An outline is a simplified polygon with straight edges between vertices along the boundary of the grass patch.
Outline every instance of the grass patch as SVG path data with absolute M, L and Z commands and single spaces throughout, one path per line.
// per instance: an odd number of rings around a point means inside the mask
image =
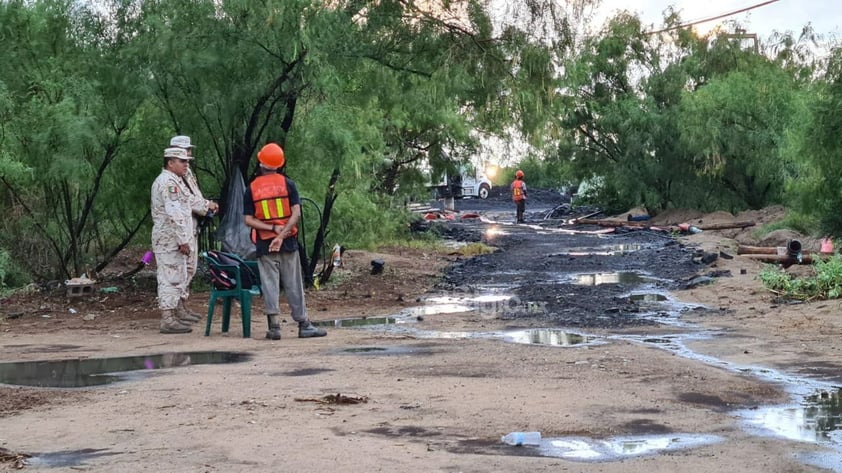
M 785 298 L 804 301 L 834 299 L 842 298 L 842 259 L 838 254 L 822 260 L 818 260 L 813 263 L 814 275 L 807 277 L 793 277 L 777 266 L 769 265 L 760 272 L 759 277 L 765 288 Z
M 497 251 L 497 248 L 489 246 L 485 244 L 480 242 L 471 243 L 456 249 L 455 252 L 463 256 L 475 256 L 485 254 L 489 254 Z
M 818 227 L 819 223 L 816 219 L 790 211 L 786 215 L 783 219 L 765 225 L 761 227 L 754 232 L 754 238 L 761 240 L 770 233 L 777 230 L 787 229 L 795 231 L 804 235 L 816 235 L 818 231 Z

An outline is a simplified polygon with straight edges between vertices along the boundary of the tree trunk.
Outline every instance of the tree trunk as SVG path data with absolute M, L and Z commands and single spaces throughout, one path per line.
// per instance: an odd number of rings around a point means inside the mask
M 315 271 L 316 266 L 319 260 L 319 256 L 325 240 L 328 233 L 327 228 L 329 223 L 332 207 L 337 197 L 335 190 L 335 186 L 340 176 L 340 170 L 338 167 L 334 169 L 330 179 L 327 192 L 320 226 L 315 239 L 308 273 L 312 275 Z M 319 276 L 319 282 L 323 283 L 328 280 L 332 269 L 332 265 L 330 265 L 325 273 Z M 309 286 L 312 286 L 313 281 L 309 281 Z

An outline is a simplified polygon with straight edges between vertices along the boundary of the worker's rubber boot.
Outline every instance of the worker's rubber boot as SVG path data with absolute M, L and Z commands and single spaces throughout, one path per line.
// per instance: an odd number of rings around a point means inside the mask
M 176 317 L 182 324 L 186 325 L 198 322 L 201 320 L 201 315 L 191 311 L 185 305 L 183 300 L 180 300 L 176 309 Z
M 180 334 L 192 332 L 192 328 L 178 320 L 174 309 L 168 309 L 166 310 L 162 310 L 162 317 L 160 325 L 160 333 L 167 334 Z
M 327 335 L 327 333 L 324 329 L 316 327 L 309 321 L 299 322 L 298 338 L 302 338 L 323 337 Z
M 277 315 L 267 315 L 268 326 L 268 330 L 266 334 L 266 338 L 272 340 L 281 340 L 281 329 L 279 321 Z

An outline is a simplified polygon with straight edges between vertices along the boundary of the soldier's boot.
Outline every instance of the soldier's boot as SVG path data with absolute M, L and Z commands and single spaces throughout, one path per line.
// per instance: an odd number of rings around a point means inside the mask
M 176 316 L 175 310 L 171 309 L 166 310 L 162 310 L 162 319 L 160 325 L 160 333 L 167 334 L 177 334 L 188 333 L 192 331 L 192 328 L 178 320 Z
M 299 322 L 298 338 L 322 337 L 327 335 L 326 330 L 316 327 L 308 320 L 303 322 Z
M 182 324 L 186 325 L 198 322 L 201 320 L 201 315 L 191 311 L 185 305 L 183 300 L 179 300 L 177 308 L 175 309 L 176 317 Z
M 274 314 L 270 315 L 267 315 L 268 329 L 266 334 L 266 338 L 272 340 L 281 340 L 281 329 L 280 324 L 278 320 L 278 316 Z

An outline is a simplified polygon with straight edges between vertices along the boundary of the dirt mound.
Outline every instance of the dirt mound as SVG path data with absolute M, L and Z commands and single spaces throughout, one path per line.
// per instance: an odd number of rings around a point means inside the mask
M 821 246 L 821 240 L 803 235 L 801 233 L 788 229 L 779 229 L 771 232 L 762 238 L 759 243 L 760 246 L 779 247 L 786 247 L 791 240 L 798 240 L 801 244 L 801 249 L 808 251 L 819 251 Z
M 769 233 L 759 241 L 760 246 L 767 246 L 771 247 L 773 246 L 780 247 L 787 246 L 787 243 L 793 240 L 801 240 L 803 236 L 799 233 L 795 231 L 787 229 L 780 229 Z
M 766 243 L 761 243 L 757 232 L 764 226 L 783 219 L 788 211 L 782 206 L 772 206 L 761 209 L 741 212 L 735 215 L 726 211 L 718 211 L 707 213 L 703 213 L 697 210 L 687 209 L 667 209 L 660 213 L 651 220 L 652 225 L 663 226 L 676 225 L 680 223 L 689 223 L 693 225 L 704 225 L 723 224 L 741 222 L 751 222 L 755 224 L 749 227 L 717 230 L 708 230 L 708 232 L 714 231 L 723 237 L 732 239 L 742 245 L 758 245 L 767 246 Z M 787 234 L 788 239 L 798 239 L 803 242 L 812 240 L 794 232 Z M 769 241 L 776 242 L 785 237 L 774 237 Z M 769 246 L 775 246 L 771 242 Z M 809 248 L 805 244 L 805 249 Z
M 772 206 L 761 209 L 745 211 L 738 213 L 735 218 L 740 221 L 747 220 L 755 222 L 758 227 L 781 220 L 786 217 L 787 211 L 783 206 Z

